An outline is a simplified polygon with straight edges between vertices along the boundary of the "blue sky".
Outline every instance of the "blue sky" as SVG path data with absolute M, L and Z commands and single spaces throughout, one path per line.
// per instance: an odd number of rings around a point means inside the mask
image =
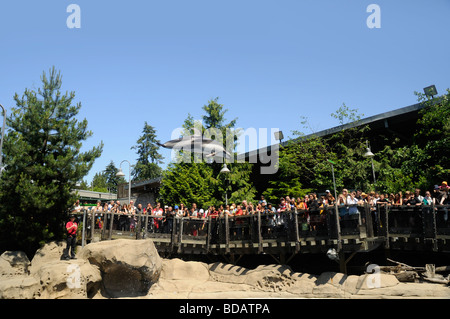
M 95 163 L 86 180 L 90 182 L 95 173 L 104 169 L 112 159 L 118 167 L 124 158 L 133 163 L 137 156 L 132 147 L 141 134 L 145 121 L 156 128 L 159 139 L 163 142 L 169 140 L 174 129 L 181 126 L 189 112 L 198 120 L 203 115 L 202 106 L 215 96 L 228 110 L 227 119 L 238 118 L 237 126 L 244 128 L 280 128 L 287 137 L 292 130 L 301 130 L 301 116 L 307 117 L 313 130 L 317 131 L 339 125 L 330 115 L 344 103 L 367 117 L 416 103 L 414 92 L 434 83 L 441 94 L 450 86 L 450 44 L 448 37 L 450 26 L 450 0 L 419 1 L 409 0 L 384 1 L 342 0 L 288 1 L 246 0 L 208 1 L 186 0 L 145 1 L 61 0 L 27 1 L 3 1 L 0 5 L 0 68 L 0 102 L 9 111 L 14 104 L 14 93 L 22 94 L 25 88 L 36 89 L 40 86 L 40 75 L 54 65 L 63 75 L 63 91 L 76 91 L 76 101 L 83 103 L 79 118 L 86 118 L 94 135 L 84 143 L 84 150 L 104 142 L 103 154 Z M 65 23 L 69 14 L 65 9 L 72 3 L 79 5 L 81 12 L 81 29 L 69 29 Z M 365 11 L 371 3 L 379 5 L 381 12 L 381 28 L 369 29 L 365 20 L 372 14 Z M 161 150 L 168 164 L 171 154 L 169 150 Z

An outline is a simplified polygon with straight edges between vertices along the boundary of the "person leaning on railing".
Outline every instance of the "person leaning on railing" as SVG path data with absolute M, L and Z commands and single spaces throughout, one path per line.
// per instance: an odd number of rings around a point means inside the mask
M 450 198 L 449 194 L 450 188 L 447 183 L 446 181 L 443 181 L 440 186 L 438 191 L 437 198 L 437 204 L 440 205 L 449 205 L 450 203 Z M 448 207 L 443 207 L 444 215 L 443 214 L 444 222 L 447 223 L 448 221 Z

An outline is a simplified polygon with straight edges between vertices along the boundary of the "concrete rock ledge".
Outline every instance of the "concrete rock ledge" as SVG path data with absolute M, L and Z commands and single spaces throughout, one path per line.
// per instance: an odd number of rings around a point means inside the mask
M 0 257 L 0 298 L 7 299 L 116 298 L 184 299 L 271 298 L 349 298 L 353 299 L 370 298 L 450 298 L 450 289 L 447 285 L 432 283 L 409 283 L 399 282 L 395 276 L 381 273 L 375 280 L 373 276 L 365 274 L 360 276 L 331 272 L 327 272 L 317 275 L 293 272 L 290 267 L 278 265 L 262 265 L 253 269 L 222 263 L 209 264 L 178 259 L 161 259 L 151 239 L 137 241 L 122 239 L 93 243 L 79 249 L 76 260 L 60 260 L 64 247 L 63 243 L 49 243 L 37 251 L 31 263 L 23 252 L 4 252 Z

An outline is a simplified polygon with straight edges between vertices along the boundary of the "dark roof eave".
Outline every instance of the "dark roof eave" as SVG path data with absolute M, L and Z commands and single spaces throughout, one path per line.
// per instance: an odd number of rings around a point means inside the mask
M 313 137 L 321 137 L 330 135 L 346 129 L 352 128 L 369 124 L 382 120 L 388 119 L 396 116 L 405 114 L 417 111 L 425 107 L 427 105 L 423 103 L 419 103 L 400 108 L 395 110 L 382 113 L 372 116 L 353 122 L 323 130 L 318 132 L 299 137 L 294 139 L 282 142 L 281 145 L 284 146 L 288 145 L 288 143 L 306 140 Z M 266 153 L 271 151 L 273 144 L 259 149 L 244 153 L 238 154 L 237 157 L 238 160 L 242 160 L 256 156 L 260 153 Z

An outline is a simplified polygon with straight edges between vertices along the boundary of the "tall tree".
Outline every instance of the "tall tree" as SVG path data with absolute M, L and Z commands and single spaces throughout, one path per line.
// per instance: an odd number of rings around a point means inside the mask
M 416 92 L 419 102 L 425 104 L 426 107 L 419 112 L 418 127 L 414 136 L 414 142 L 415 148 L 411 150 L 417 162 L 415 175 L 422 175 L 424 181 L 422 187 L 427 187 L 431 189 L 432 185 L 440 183 L 443 180 L 448 180 L 450 173 L 450 167 L 449 163 L 450 153 L 450 89 L 447 89 L 445 94 L 436 99 L 432 99 Z
M 219 182 L 214 174 L 211 166 L 204 162 L 196 163 L 195 162 L 187 163 L 179 162 L 181 163 L 171 163 L 164 172 L 159 195 L 160 200 L 165 204 L 172 205 L 183 203 L 189 207 L 195 202 L 199 208 L 206 207 L 210 205 L 217 205 L 221 203 L 216 197 L 216 192 Z
M 14 97 L 17 106 L 13 108 L 11 116 L 7 119 L 9 130 L 5 138 L 4 149 L 5 163 L 7 167 L 0 178 L 0 237 L 0 249 L 23 250 L 30 255 L 35 251 L 39 244 L 50 240 L 61 239 L 63 234 L 62 222 L 67 218 L 66 213 L 75 200 L 75 196 L 71 191 L 75 186 L 90 170 L 94 162 L 102 153 L 103 143 L 85 152 L 81 152 L 82 142 L 93 135 L 87 128 L 87 119 L 79 121 L 76 117 L 81 107 L 81 103 L 74 104 L 75 92 L 62 94 L 60 90 L 62 83 L 60 73 L 53 67 L 48 74 L 43 73 L 41 80 L 43 86 L 36 91 L 27 89 L 21 97 L 16 93 Z
M 237 117 L 228 123 L 225 123 L 226 119 L 225 120 L 225 115 L 228 110 L 224 109 L 224 105 L 218 103 L 219 96 L 214 99 L 209 100 L 207 105 L 205 105 L 201 108 L 207 113 L 203 116 L 204 127 L 208 129 L 209 128 L 234 128 L 237 120 Z
M 256 196 L 256 190 L 251 180 L 252 164 L 246 162 L 240 163 L 232 161 L 227 163 L 230 173 L 226 175 L 219 173 L 224 164 L 220 163 L 211 163 L 214 174 L 220 181 L 215 194 L 216 198 L 221 198 L 224 203 L 224 195 L 226 191 L 229 195 L 229 202 L 234 202 L 239 203 L 245 200 L 253 200 Z M 225 116 L 228 110 L 224 109 L 224 105 L 218 103 L 218 97 L 208 101 L 208 104 L 202 107 L 206 114 L 202 116 L 203 121 L 206 132 L 211 128 L 219 130 L 222 134 L 221 138 L 226 149 L 228 145 L 233 145 L 233 149 L 228 149 L 235 159 L 237 143 L 241 130 L 235 128 L 237 117 L 227 123 Z M 207 133 L 206 137 L 210 137 Z
M 159 145 L 157 145 L 158 141 L 156 137 L 156 131 L 154 127 L 145 122 L 144 127 L 142 133 L 143 135 L 137 140 L 137 144 L 131 148 L 137 150 L 138 158 L 132 172 L 133 179 L 136 180 L 151 179 L 159 177 L 162 175 L 162 168 L 158 165 L 163 163 L 162 159 L 164 158 L 159 152 Z
M 108 164 L 103 172 L 106 178 L 106 186 L 108 190 L 112 193 L 117 193 L 117 186 L 122 183 L 126 183 L 126 181 L 124 177 L 117 177 L 116 175 L 118 171 L 118 169 L 115 165 L 113 161 L 111 160 L 109 164 Z
M 250 178 L 252 167 L 251 163 L 227 163 L 230 170 L 229 175 L 219 174 L 223 166 L 223 162 L 203 158 L 197 154 L 182 154 L 183 161 L 170 164 L 164 175 L 160 195 L 168 203 L 176 203 L 182 199 L 187 203 L 195 202 L 200 205 L 213 204 L 221 204 L 225 202 L 225 191 L 227 191 L 229 202 L 240 202 L 245 199 L 250 200 L 255 199 L 256 191 Z M 223 105 L 218 103 L 218 97 L 209 101 L 203 108 L 205 113 L 202 117 L 203 122 L 194 120 L 190 113 L 183 124 L 184 136 L 201 133 L 206 137 L 222 141 L 224 146 L 233 145 L 232 152 L 234 156 L 239 131 L 233 131 L 237 117 L 228 123 L 224 115 L 228 110 Z M 190 158 L 190 164 L 185 160 Z
M 108 192 L 107 181 L 106 174 L 103 172 L 99 172 L 101 173 L 96 173 L 93 178 L 91 185 L 91 189 L 94 191 L 101 192 Z

